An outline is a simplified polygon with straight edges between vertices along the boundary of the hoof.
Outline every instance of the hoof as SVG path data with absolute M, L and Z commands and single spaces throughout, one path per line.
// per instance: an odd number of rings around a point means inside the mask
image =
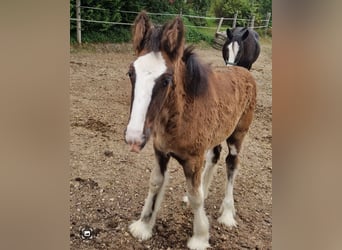
M 191 237 L 188 241 L 187 245 L 189 249 L 194 250 L 204 250 L 211 247 L 210 246 L 210 245 L 207 238 L 205 237 Z
M 140 220 L 139 220 L 134 222 L 129 226 L 129 230 L 132 235 L 133 236 L 141 240 L 146 240 L 152 237 L 152 229 L 149 225 L 145 223 Z
M 218 218 L 218 222 L 225 225 L 226 226 L 230 228 L 238 226 L 237 225 L 237 224 L 234 218 L 234 213 L 231 211 L 227 212 L 225 212 Z

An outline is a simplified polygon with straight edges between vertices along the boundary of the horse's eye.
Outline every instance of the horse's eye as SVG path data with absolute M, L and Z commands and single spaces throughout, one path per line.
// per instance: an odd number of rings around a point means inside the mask
M 129 71 L 125 74 L 127 75 L 131 78 L 132 77 L 132 73 L 133 72 Z
M 165 87 L 170 84 L 172 83 L 172 78 L 168 78 L 170 77 L 166 78 L 163 80 L 163 86 Z

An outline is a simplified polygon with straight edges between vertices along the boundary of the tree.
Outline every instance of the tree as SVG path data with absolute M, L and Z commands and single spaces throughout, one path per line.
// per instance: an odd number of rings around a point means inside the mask
M 267 13 L 267 12 L 271 12 L 272 8 L 272 0 L 213 0 L 210 8 L 210 12 L 217 17 L 233 17 L 236 12 L 240 18 L 245 18 L 249 19 L 253 14 L 256 18 L 256 25 L 259 20 L 264 19 Z M 248 25 L 244 23 L 238 21 L 237 25 L 242 26 Z

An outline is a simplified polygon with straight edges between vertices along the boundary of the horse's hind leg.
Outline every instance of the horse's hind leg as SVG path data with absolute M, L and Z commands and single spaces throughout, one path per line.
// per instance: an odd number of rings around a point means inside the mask
M 204 199 L 206 199 L 207 198 L 210 185 L 210 184 L 215 173 L 217 168 L 217 166 L 216 164 L 219 159 L 221 150 L 222 149 L 221 145 L 217 145 L 212 149 L 207 152 L 206 157 L 206 161 L 203 176 L 203 185 Z
M 219 159 L 222 148 L 222 145 L 218 145 L 213 148 L 209 150 L 206 154 L 205 158 L 206 158 L 205 166 L 203 172 L 203 187 L 204 199 L 206 199 L 208 195 L 210 184 L 215 173 L 217 168 L 216 164 Z M 189 202 L 187 194 L 183 197 L 183 201 L 187 203 Z
M 152 235 L 152 230 L 155 223 L 157 213 L 161 203 L 164 195 L 164 191 L 167 181 L 167 165 L 169 161 L 170 157 L 155 149 L 155 153 L 157 162 L 157 166 L 153 169 L 150 177 L 149 188 L 149 192 L 147 197 L 139 220 L 132 223 L 129 227 L 131 234 L 135 237 L 140 239 L 145 240 L 149 239 Z
M 240 149 L 237 145 L 237 143 L 233 143 L 231 137 L 227 138 L 227 142 L 229 150 L 228 156 L 226 158 L 226 162 L 227 174 L 228 180 L 226 186 L 225 197 L 222 203 L 220 211 L 222 212 L 221 216 L 218 219 L 219 222 L 229 227 L 236 226 L 236 222 L 234 218 L 235 214 L 235 211 L 233 195 L 233 190 L 234 180 L 237 172 L 238 162 L 238 154 L 240 150 Z
M 229 151 L 228 155 L 226 158 L 227 181 L 225 197 L 222 203 L 220 211 L 222 212 L 221 216 L 218 219 L 219 222 L 229 227 L 236 226 L 236 222 L 234 218 L 235 214 L 234 200 L 233 195 L 233 188 L 235 176 L 236 176 L 239 162 L 239 155 L 242 143 L 245 136 L 251 123 L 252 119 L 252 113 L 250 112 L 242 117 L 239 122 L 235 130 L 231 136 L 226 140 L 228 145 Z

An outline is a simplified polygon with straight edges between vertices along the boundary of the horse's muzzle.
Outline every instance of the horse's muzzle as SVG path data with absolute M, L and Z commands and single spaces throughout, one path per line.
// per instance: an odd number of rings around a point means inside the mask
M 132 130 L 126 130 L 125 133 L 125 141 L 130 147 L 130 151 L 133 152 L 139 153 L 144 147 L 149 137 L 149 133 L 148 136 L 147 136 L 141 132 Z
M 226 66 L 236 66 L 238 64 L 234 62 L 235 63 L 227 62 L 226 61 Z
M 141 145 L 137 144 L 131 144 L 130 147 L 130 151 L 132 152 L 139 153 L 140 152 L 142 148 Z

